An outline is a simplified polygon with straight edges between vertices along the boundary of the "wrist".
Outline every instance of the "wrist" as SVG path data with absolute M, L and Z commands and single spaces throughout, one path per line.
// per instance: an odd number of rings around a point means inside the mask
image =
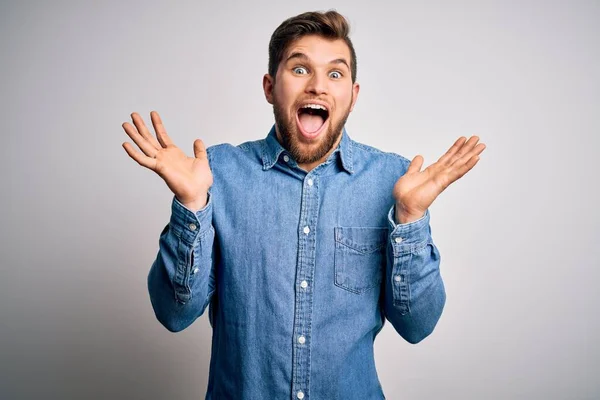
M 395 211 L 395 219 L 397 224 L 404 224 L 413 222 L 418 220 L 422 218 L 425 214 L 424 212 L 408 212 L 397 205 L 396 204 Z
M 192 201 L 188 201 L 186 202 L 180 201 L 183 206 L 195 213 L 205 207 L 208 201 L 208 195 L 207 195 L 199 199 L 196 199 Z

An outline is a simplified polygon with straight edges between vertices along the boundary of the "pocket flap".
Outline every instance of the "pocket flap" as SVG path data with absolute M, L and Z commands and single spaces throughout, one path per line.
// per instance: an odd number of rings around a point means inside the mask
M 335 227 L 335 241 L 361 253 L 370 253 L 379 250 L 386 245 L 388 234 L 388 228 L 360 227 Z

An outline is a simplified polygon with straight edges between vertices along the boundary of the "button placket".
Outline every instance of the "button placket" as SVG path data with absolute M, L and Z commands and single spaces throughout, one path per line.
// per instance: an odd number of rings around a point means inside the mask
M 292 399 L 296 398 L 300 399 L 309 398 L 311 354 L 311 325 L 313 306 L 313 292 L 309 287 L 309 282 L 312 282 L 315 268 L 316 232 L 319 203 L 318 190 L 318 179 L 312 174 L 309 178 L 305 176 L 302 188 L 301 210 L 299 221 L 298 247 L 300 250 L 296 268 L 296 298 L 295 305 L 293 339 L 294 343 L 292 373 L 293 379 L 291 395 Z

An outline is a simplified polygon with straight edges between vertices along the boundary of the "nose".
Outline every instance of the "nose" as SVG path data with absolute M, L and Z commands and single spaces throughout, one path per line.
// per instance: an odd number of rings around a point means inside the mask
M 308 80 L 307 85 L 305 89 L 306 92 L 314 95 L 318 95 L 327 94 L 327 78 L 319 73 L 314 73 L 310 79 Z

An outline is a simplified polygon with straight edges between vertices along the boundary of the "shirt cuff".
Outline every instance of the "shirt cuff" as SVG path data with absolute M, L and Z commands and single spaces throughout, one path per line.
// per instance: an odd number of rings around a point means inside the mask
M 429 209 L 427 209 L 424 215 L 418 220 L 403 224 L 396 224 L 395 219 L 395 205 L 391 207 L 391 208 L 388 214 L 388 221 L 391 233 L 390 238 L 395 254 L 403 253 L 417 250 L 425 246 L 430 241 L 430 233 L 429 226 L 430 216 Z
M 189 244 L 191 244 L 195 241 L 197 237 L 201 236 L 209 230 L 212 223 L 212 200 L 209 192 L 207 203 L 204 208 L 194 213 L 194 212 L 187 208 L 174 196 L 172 202 L 170 224 L 176 234 Z

